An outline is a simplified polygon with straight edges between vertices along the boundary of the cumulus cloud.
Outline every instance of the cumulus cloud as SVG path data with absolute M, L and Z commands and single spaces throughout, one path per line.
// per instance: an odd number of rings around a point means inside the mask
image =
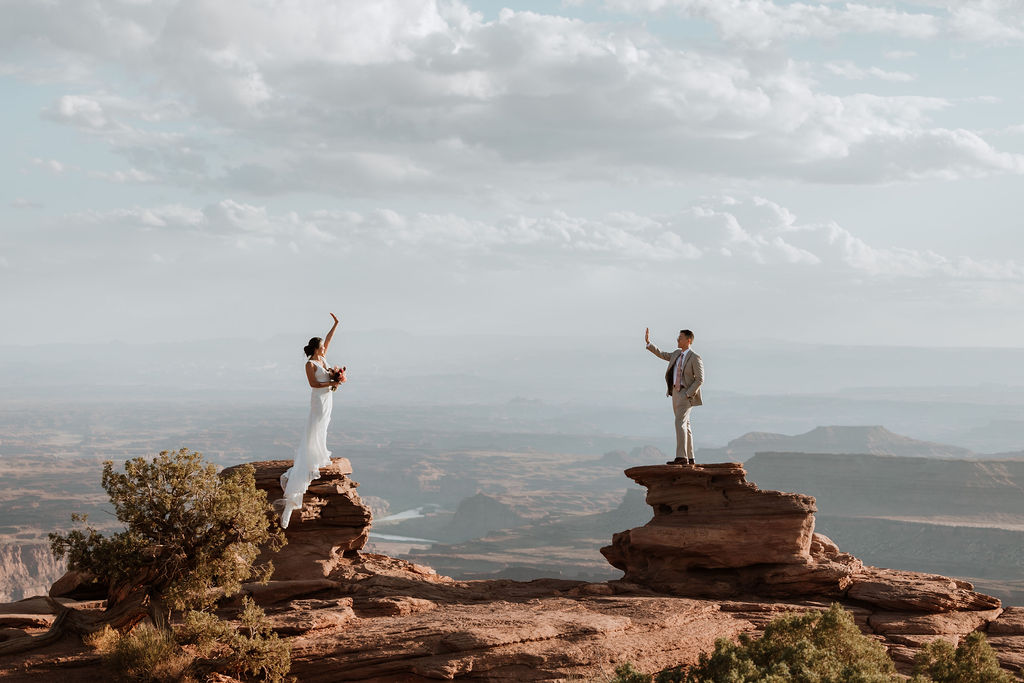
M 822 89 L 809 65 L 784 57 L 677 47 L 639 26 L 595 23 L 567 17 L 506 10 L 491 22 L 457 2 L 440 4 L 429 0 L 337 4 L 305 0 L 259 7 L 242 1 L 76 4 L 67 12 L 96 33 L 90 41 L 78 40 L 56 16 L 67 0 L 43 14 L 34 6 L 21 28 L 52 47 L 85 53 L 103 67 L 146 76 L 138 93 L 78 92 L 58 97 L 44 115 L 104 140 L 136 170 L 171 184 L 261 195 L 300 191 L 370 197 L 389 192 L 460 195 L 493 193 L 495 187 L 519 185 L 524 193 L 539 193 L 552 183 L 583 179 L 619 182 L 622 174 L 671 182 L 706 173 L 730 177 L 777 177 L 826 182 L 877 182 L 1018 172 L 1021 157 L 983 148 L 987 143 L 931 122 L 929 113 L 952 104 L 934 97 L 835 96 Z M 705 0 L 651 1 L 622 3 L 621 8 L 653 10 L 665 7 L 718 22 L 727 38 L 759 44 L 793 36 L 825 37 L 847 31 L 883 31 L 900 35 L 931 36 L 939 30 L 937 15 L 856 4 L 841 5 Z M 912 75 L 838 60 L 825 67 L 844 78 L 907 81 Z M 17 39 L 18 50 L 31 50 L 30 38 Z M 118 42 L 116 67 L 111 48 L 96 45 Z
M 617 11 L 642 12 L 674 11 L 690 18 L 706 20 L 715 26 L 724 40 L 749 47 L 763 49 L 791 40 L 831 39 L 847 34 L 878 34 L 920 40 L 942 37 L 982 43 L 1013 43 L 1024 39 L 1024 19 L 1019 0 L 974 0 L 960 3 L 920 0 L 903 4 L 912 7 L 910 11 L 894 10 L 890 4 L 872 1 L 839 3 L 825 2 L 783 2 L 776 0 L 604 0 L 604 6 Z M 887 57 L 897 59 L 915 55 L 912 50 L 893 50 L 886 53 Z
M 122 229 L 184 233 L 243 249 L 262 248 L 273 250 L 291 245 L 320 254 L 357 255 L 370 261 L 394 254 L 434 261 L 469 255 L 512 266 L 539 262 L 574 270 L 600 264 L 632 268 L 673 268 L 684 262 L 688 271 L 711 276 L 724 270 L 735 273 L 747 270 L 750 280 L 758 278 L 756 270 L 800 272 L 823 281 L 846 277 L 867 277 L 889 279 L 931 279 L 1024 282 L 1024 266 L 1011 260 L 995 261 L 943 255 L 935 252 L 871 244 L 835 222 L 804 223 L 789 208 L 761 196 L 707 198 L 671 214 L 644 215 L 620 211 L 595 218 L 569 215 L 558 211 L 539 216 L 509 215 L 492 222 L 454 214 L 402 213 L 387 208 L 370 211 L 327 210 L 275 213 L 263 207 L 227 199 L 198 209 L 177 205 L 83 213 L 75 217 L 94 225 L 119 225 Z
M 893 82 L 907 82 L 915 80 L 915 76 L 905 72 L 884 70 L 878 67 L 861 67 L 848 60 L 836 62 L 828 62 L 824 64 L 824 68 L 835 75 L 852 80 L 862 80 L 870 78 Z
M 49 159 L 34 158 L 30 160 L 34 167 L 43 169 L 54 174 L 63 174 L 67 169 L 66 164 L 57 160 Z
M 670 9 L 689 17 L 703 19 L 714 24 L 725 40 L 763 49 L 777 42 L 793 39 L 829 39 L 845 33 L 876 33 L 893 35 L 906 38 L 929 38 L 936 35 L 940 28 L 939 18 L 928 12 L 906 12 L 859 3 L 838 4 L 819 2 L 804 2 L 785 3 L 768 0 L 605 0 L 605 5 L 615 10 L 635 12 Z
M 8 203 L 10 207 L 20 209 L 33 209 L 42 208 L 42 204 L 22 197 L 19 197 Z
M 968 40 L 987 43 L 1009 43 L 1020 42 L 1024 37 L 1024 19 L 1020 2 L 1013 0 L 976 0 L 970 3 L 954 4 L 950 10 L 949 24 L 952 32 L 958 37 Z
M 132 183 L 151 183 L 157 181 L 157 178 L 151 174 L 134 168 L 124 171 L 90 171 L 89 176 L 93 178 L 121 184 Z

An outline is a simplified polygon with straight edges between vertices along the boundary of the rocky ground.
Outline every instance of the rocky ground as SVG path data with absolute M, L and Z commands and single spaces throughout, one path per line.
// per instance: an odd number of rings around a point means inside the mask
M 775 616 L 785 612 L 824 609 L 837 600 L 853 612 L 861 628 L 883 642 L 904 671 L 917 650 L 935 637 L 954 641 L 974 630 L 985 631 L 1005 668 L 1024 667 L 1024 608 L 1002 608 L 999 601 L 974 591 L 969 584 L 949 578 L 866 567 L 813 532 L 814 498 L 761 491 L 745 480 L 739 464 L 692 468 L 665 466 L 630 469 L 630 475 L 647 486 L 656 517 L 649 525 L 618 534 L 604 554 L 625 568 L 625 579 L 598 583 L 544 579 L 532 581 L 455 581 L 423 566 L 377 554 L 359 553 L 371 515 L 355 491 L 347 461 L 338 459 L 309 493 L 300 520 L 288 529 L 292 557 L 268 585 L 246 585 L 246 591 L 265 607 L 278 632 L 292 641 L 292 671 L 300 681 L 553 680 L 607 680 L 617 664 L 628 661 L 647 672 L 694 661 L 719 638 L 757 632 Z M 0 657 L 0 677 L 12 681 L 95 681 L 103 678 L 98 657 L 76 640 L 66 640 L 29 654 Z M 52 600 L 34 598 L 0 606 L 0 639 L 44 632 L 55 617 Z M 284 462 L 257 463 L 257 482 L 276 498 L 275 480 Z M 55 599 L 77 609 L 103 609 L 103 602 L 75 602 L 71 593 Z M 753 527 L 743 521 L 756 518 L 770 521 Z M 233 614 L 234 605 L 223 605 L 224 616 Z

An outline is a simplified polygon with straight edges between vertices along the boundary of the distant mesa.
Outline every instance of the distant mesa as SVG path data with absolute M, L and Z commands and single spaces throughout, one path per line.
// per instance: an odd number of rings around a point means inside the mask
M 918 440 L 894 433 L 881 426 L 819 426 L 806 433 L 792 436 L 765 432 L 750 432 L 729 442 L 724 448 L 699 449 L 698 459 L 704 461 L 720 460 L 734 462 L 744 462 L 758 452 L 766 451 L 816 453 L 861 453 L 881 455 L 914 456 L 961 459 L 976 457 L 970 449 Z
M 494 531 L 517 527 L 527 522 L 527 518 L 517 513 L 514 507 L 494 497 L 481 493 L 464 499 L 460 502 L 452 519 L 444 529 L 443 537 L 453 542 L 460 542 L 485 536 Z
M 1024 528 L 1024 462 L 991 460 L 949 460 L 924 457 L 896 457 L 858 453 L 802 453 L 762 451 L 744 463 L 750 476 L 767 487 L 784 487 L 788 490 L 815 494 L 821 501 L 821 514 L 927 520 L 949 519 L 961 524 L 992 522 L 998 520 Z

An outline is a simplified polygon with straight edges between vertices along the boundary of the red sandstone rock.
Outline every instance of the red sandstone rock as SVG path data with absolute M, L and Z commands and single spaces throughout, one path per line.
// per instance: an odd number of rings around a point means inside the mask
M 989 624 L 987 631 L 991 635 L 1019 636 L 1024 635 L 1024 606 L 1006 607 L 996 620 Z
M 611 564 L 625 572 L 624 580 L 681 595 L 730 598 L 743 594 L 779 597 L 799 595 L 841 595 L 861 566 L 860 560 L 840 551 L 828 538 L 813 535 L 815 502 L 811 496 L 762 490 L 746 480 L 743 467 L 735 462 L 684 467 L 669 465 L 637 467 L 626 470 L 626 475 L 648 488 L 647 501 L 655 512 L 649 524 L 614 535 L 612 545 L 600 550 Z
M 1001 609 L 962 611 L 935 613 L 905 612 L 878 612 L 871 615 L 868 620 L 868 624 L 874 632 L 889 637 L 893 635 L 963 635 L 982 628 L 999 616 Z
M 840 550 L 829 538 L 813 533 L 815 505 L 813 497 L 760 489 L 745 480 L 744 468 L 735 462 L 682 467 L 673 465 L 637 467 L 626 470 L 626 475 L 648 488 L 647 501 L 654 510 L 653 519 L 644 526 L 613 535 L 613 544 L 600 550 L 612 565 L 624 571 L 623 580 L 679 595 L 724 598 L 751 595 L 766 597 L 816 596 L 852 599 L 891 611 L 936 612 L 992 610 L 1001 607 L 998 599 L 975 592 L 971 583 L 939 576 L 866 567 L 856 558 Z
M 241 594 L 235 598 L 235 602 L 239 602 L 242 596 L 248 596 L 261 605 L 267 605 L 294 599 L 299 597 L 312 595 L 339 588 L 339 583 L 321 578 L 317 579 L 272 581 L 265 584 L 255 583 L 243 584 Z
M 968 582 L 943 576 L 869 567 L 854 575 L 852 583 L 846 594 L 849 598 L 873 604 L 888 610 L 898 611 L 941 612 L 956 610 L 991 610 L 1001 606 L 1001 602 L 996 598 L 973 591 L 973 585 Z
M 352 471 L 350 462 L 344 458 L 332 458 L 332 465 L 320 469 L 320 477 L 311 484 L 304 497 L 302 508 L 294 511 L 285 534 L 288 542 L 287 551 L 275 554 L 265 553 L 258 562 L 272 561 L 274 565 L 273 579 L 278 580 L 295 580 L 327 577 L 346 553 L 352 554 L 364 547 L 367 541 L 372 517 L 369 507 L 363 504 L 356 492 L 357 483 L 347 477 Z M 292 465 L 292 460 L 250 462 L 255 469 L 255 481 L 257 488 L 266 491 L 270 502 L 280 501 L 283 491 L 280 486 L 280 475 Z
M 268 617 L 275 632 L 281 635 L 291 636 L 315 632 L 322 633 L 336 631 L 357 618 L 352 606 L 352 598 L 339 598 L 331 600 L 294 600 L 283 607 L 268 613 Z
M 440 679 L 519 681 L 610 678 L 616 665 L 627 660 L 646 673 L 696 661 L 699 655 L 712 649 L 716 638 L 756 632 L 782 613 L 826 609 L 834 599 L 843 603 L 863 630 L 884 643 L 903 671 L 908 671 L 915 653 L 937 637 L 954 642 L 972 630 L 986 630 L 1001 662 L 1008 668 L 1024 665 L 1024 608 L 1008 608 L 1000 614 L 997 600 L 974 592 L 970 583 L 944 577 L 866 567 L 813 530 L 814 499 L 761 491 L 745 481 L 740 467 L 668 468 L 705 510 L 718 510 L 703 517 L 717 529 L 710 537 L 715 550 L 686 547 L 684 569 L 672 568 L 671 544 L 662 544 L 665 555 L 650 555 L 655 571 L 639 571 L 643 556 L 628 544 L 614 548 L 628 564 L 627 580 L 598 584 L 552 579 L 529 581 L 455 581 L 427 567 L 380 555 L 334 553 L 339 534 L 350 539 L 356 526 L 332 525 L 329 520 L 345 518 L 360 506 L 345 465 L 339 464 L 310 496 L 307 520 L 328 537 L 314 553 L 300 531 L 297 544 L 284 547 L 279 559 L 299 550 L 314 567 L 295 571 L 313 578 L 246 585 L 244 590 L 264 606 L 275 629 L 292 642 L 292 674 L 303 682 L 361 680 L 388 682 Z M 97 656 L 80 644 L 68 642 L 57 656 L 51 651 L 0 660 L 0 677 L 14 682 L 61 679 L 66 683 L 95 680 L 103 674 Z M 787 552 L 771 555 L 784 561 L 757 564 L 754 553 L 761 539 L 742 539 L 743 528 L 765 530 L 763 525 L 726 524 L 731 515 L 747 520 L 758 506 L 779 509 L 762 515 L 792 533 Z M 263 488 L 271 492 L 284 463 L 257 463 Z M 736 547 L 748 555 L 749 565 L 723 555 L 731 547 L 722 541 L 726 533 L 739 534 Z M 726 601 L 677 597 L 688 592 L 729 595 Z M 657 505 L 672 505 L 670 491 L 660 491 Z M 24 612 L 43 611 L 37 602 L 23 601 Z M 679 530 L 678 520 L 647 525 Z M 0 612 L 18 612 L 18 603 L 0 607 Z M 676 516 L 681 510 L 662 511 L 654 517 Z M 337 514 L 329 509 L 335 503 L 350 510 Z M 699 543 L 700 534 L 691 533 L 685 543 Z M 735 600 L 743 592 L 752 597 L 745 601 Z
M 998 660 L 1003 668 L 1007 669 L 1016 673 L 1024 672 L 1024 637 L 1016 636 L 991 636 L 987 639 L 995 651 Z
M 665 465 L 634 467 L 625 471 L 627 476 L 648 488 L 647 503 L 654 509 L 654 518 L 646 525 L 614 536 L 612 547 L 601 549 L 610 563 L 633 576 L 636 572 L 675 573 L 692 568 L 710 569 L 744 567 L 756 564 L 802 564 L 809 560 L 816 506 L 813 497 L 762 490 L 745 481 L 743 467 L 736 463 L 688 467 Z

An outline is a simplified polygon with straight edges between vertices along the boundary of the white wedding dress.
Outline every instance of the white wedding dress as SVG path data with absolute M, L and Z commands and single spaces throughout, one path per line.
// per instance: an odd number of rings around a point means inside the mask
M 333 403 L 333 393 L 329 387 L 311 388 L 310 411 L 303 439 L 295 455 L 293 466 L 282 474 L 280 481 L 284 494 L 285 505 L 281 517 L 281 527 L 287 528 L 292 512 L 302 507 L 304 494 L 312 481 L 319 478 L 319 468 L 331 465 L 331 452 L 327 449 L 326 440 L 327 429 L 331 418 Z M 323 359 L 322 364 L 316 362 L 315 378 L 316 382 L 326 382 L 330 380 L 327 361 Z

